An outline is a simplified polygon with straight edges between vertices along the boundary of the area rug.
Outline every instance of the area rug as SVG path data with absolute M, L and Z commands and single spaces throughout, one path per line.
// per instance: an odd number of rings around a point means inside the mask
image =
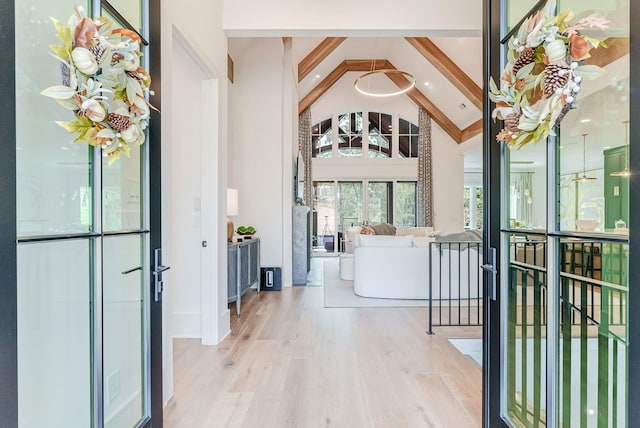
M 428 300 L 383 299 L 377 298 L 367 298 L 356 295 L 353 290 L 353 281 L 348 281 L 340 279 L 339 274 L 339 259 L 324 259 L 323 276 L 324 298 L 324 307 L 329 308 L 394 307 L 427 307 Z

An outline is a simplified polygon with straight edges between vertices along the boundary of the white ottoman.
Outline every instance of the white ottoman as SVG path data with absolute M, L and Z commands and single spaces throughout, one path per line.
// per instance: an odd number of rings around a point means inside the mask
M 340 256 L 340 278 L 343 280 L 354 280 L 354 254 L 345 253 Z

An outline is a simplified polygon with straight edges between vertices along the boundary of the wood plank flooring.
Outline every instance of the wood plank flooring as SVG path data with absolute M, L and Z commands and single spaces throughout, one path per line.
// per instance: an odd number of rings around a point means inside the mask
M 459 353 L 448 341 L 447 337 L 481 337 L 481 328 L 436 328 L 433 336 L 426 335 L 426 308 L 323 308 L 323 287 L 293 287 L 280 291 L 256 293 L 253 289 L 243 299 L 242 316 L 238 319 L 232 314 L 232 335 L 218 346 L 202 346 L 199 340 L 179 339 L 174 341 L 174 365 L 175 385 L 174 396 L 165 409 L 165 428 L 237 427 L 242 428 L 334 427 L 359 428 L 481 427 L 481 370 L 468 358 Z

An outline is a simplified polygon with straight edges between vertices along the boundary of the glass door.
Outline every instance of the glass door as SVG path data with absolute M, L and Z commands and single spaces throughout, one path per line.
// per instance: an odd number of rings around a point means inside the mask
M 576 1 L 560 0 L 556 3 L 487 0 L 486 75 L 499 79 L 507 59 L 513 67 L 527 47 L 517 50 L 522 20 L 546 8 L 550 17 L 571 9 L 570 21 L 579 32 L 563 27 L 566 38 L 584 36 L 606 41 L 606 46 L 591 50 L 588 58 L 566 66 L 569 71 L 588 64 L 604 68 L 605 76 L 591 81 L 576 79 L 568 92 L 557 93 L 575 105 L 563 112 L 562 122 L 546 140 L 516 148 L 495 140 L 509 138 L 501 129 L 512 125 L 492 122 L 489 113 L 497 106 L 485 100 L 485 186 L 486 262 L 491 262 L 492 247 L 496 249 L 497 275 L 486 274 L 488 297 L 485 309 L 484 426 L 553 427 L 633 427 L 638 370 L 628 363 L 639 355 L 632 345 L 638 318 L 630 309 L 636 291 L 629 285 L 638 269 L 632 264 L 634 225 L 639 219 L 632 207 L 638 204 L 634 197 L 634 139 L 640 127 L 633 121 L 638 108 L 630 94 L 639 83 L 634 71 L 637 61 L 629 44 L 631 15 L 637 14 L 629 1 L 594 5 Z M 546 76 L 547 97 L 552 97 L 553 85 L 570 80 L 553 81 L 552 70 Z M 598 16 L 604 16 L 608 22 L 590 26 Z M 573 40 L 575 50 L 581 43 Z
M 61 84 L 65 69 L 49 55 L 49 45 L 59 44 L 50 16 L 65 24 L 76 6 L 82 8 L 91 16 L 107 15 L 120 27 L 136 31 L 148 40 L 148 2 L 92 2 L 15 0 L 16 149 L 17 321 L 17 418 L 19 427 L 129 427 L 150 426 L 153 412 L 154 426 L 162 426 L 162 418 L 155 405 L 162 375 L 152 374 L 152 366 L 161 365 L 161 348 L 152 342 L 152 336 L 162 331 L 158 316 L 159 302 L 155 301 L 151 285 L 152 241 L 158 241 L 159 222 L 151 225 L 149 205 L 159 203 L 158 194 L 149 194 L 150 145 L 155 143 L 154 153 L 159 153 L 159 121 L 142 146 L 131 145 L 130 157 L 124 156 L 112 165 L 99 149 L 77 141 L 54 122 L 73 120 L 73 113 L 39 94 L 44 88 Z M 142 65 L 149 71 L 149 47 L 141 46 L 144 55 Z

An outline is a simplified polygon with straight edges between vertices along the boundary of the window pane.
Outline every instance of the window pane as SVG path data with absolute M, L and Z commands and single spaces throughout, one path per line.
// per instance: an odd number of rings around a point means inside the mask
M 336 213 L 335 186 L 333 182 L 314 182 L 315 199 L 314 203 L 313 246 L 317 248 L 323 248 L 327 251 L 333 251 L 338 249 L 335 243 L 336 221 Z
M 547 197 L 546 186 L 546 144 L 529 144 L 519 149 L 513 148 L 509 150 L 510 159 L 509 194 L 509 222 L 511 228 L 536 229 L 545 228 L 547 215 L 546 204 Z
M 332 156 L 333 133 L 332 126 L 332 119 L 330 118 L 313 125 L 311 134 L 313 151 L 313 157 L 320 157 L 327 158 Z
M 400 118 L 399 123 L 399 153 L 400 157 L 411 157 L 416 158 L 418 155 L 419 128 L 407 120 Z
M 142 208 L 141 176 L 140 147 L 131 147 L 131 158 L 122 157 L 119 161 L 109 167 L 107 159 L 103 157 L 103 231 L 136 230 L 142 228 L 141 206 Z
M 361 225 L 363 218 L 363 196 L 362 192 L 363 188 L 362 182 L 338 182 L 339 200 L 338 212 L 340 224 L 348 226 L 353 225 Z
M 416 182 L 398 182 L 396 186 L 396 204 L 394 224 L 399 227 L 416 227 Z
M 18 399 L 20 428 L 49 427 L 53 428 L 90 427 L 92 415 L 91 330 L 91 313 L 92 309 L 90 259 L 90 240 L 68 240 L 60 242 L 50 242 L 18 245 Z
M 144 401 L 145 381 L 143 371 L 145 366 L 143 345 L 144 341 L 144 306 L 142 244 L 142 239 L 139 235 L 108 237 L 103 240 L 103 336 L 104 408 L 105 428 L 134 427 L 141 420 L 145 412 Z M 138 267 L 142 269 L 132 271 Z
M 141 12 L 142 8 L 141 5 L 141 1 L 121 0 L 109 0 L 109 3 L 137 30 L 142 32 L 142 27 Z M 102 13 L 117 22 L 114 17 L 109 14 L 104 8 Z
M 391 206 L 392 194 L 392 182 L 368 182 L 368 197 L 367 214 L 369 224 L 393 223 Z
M 39 235 L 47 235 L 90 232 L 92 225 L 92 200 L 90 188 L 90 147 L 85 143 L 73 143 L 75 136 L 68 133 L 54 122 L 74 120 L 73 112 L 60 107 L 55 100 L 42 96 L 39 92 L 47 87 L 61 84 L 60 62 L 51 56 L 49 45 L 60 44 L 50 17 L 55 17 L 65 24 L 77 2 L 64 0 L 35 2 L 16 2 L 16 26 L 21 30 L 16 32 L 16 112 L 17 212 L 17 234 L 21 237 Z
M 370 112 L 369 115 L 369 124 L 368 128 L 369 132 L 368 136 L 369 148 L 369 157 L 374 158 L 380 158 L 391 157 L 391 148 L 392 130 L 391 115 L 382 113 Z
M 338 153 L 339 157 L 361 157 L 363 152 L 362 145 L 362 113 L 348 113 L 339 116 L 339 146 Z

